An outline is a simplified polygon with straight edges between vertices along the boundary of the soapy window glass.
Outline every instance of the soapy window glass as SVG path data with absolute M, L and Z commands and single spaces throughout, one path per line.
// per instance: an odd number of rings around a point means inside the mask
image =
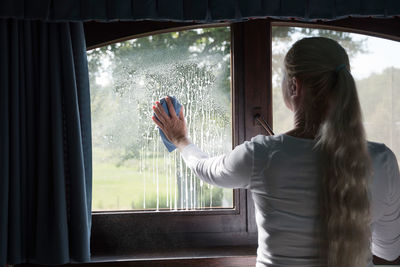
M 167 95 L 175 96 L 185 107 L 185 115 L 190 138 L 197 145 L 212 156 L 227 152 L 232 149 L 232 130 L 230 76 L 230 27 L 218 27 L 171 32 L 138 38 L 105 46 L 88 51 L 88 57 L 91 93 L 93 149 L 93 192 L 92 211 L 141 210 L 159 211 L 164 210 L 205 210 L 225 208 L 233 208 L 233 190 L 219 188 L 203 183 L 187 168 L 178 151 L 168 153 L 161 140 L 157 128 L 151 119 L 153 102 Z
M 367 137 L 369 141 L 384 143 L 393 151 L 400 160 L 400 105 L 396 104 L 400 96 L 400 53 L 400 42 L 353 33 L 331 30 L 280 26 L 272 26 L 272 69 L 273 91 L 273 126 L 275 134 L 286 132 L 293 128 L 293 114 L 286 108 L 282 97 L 281 86 L 283 59 L 285 54 L 294 42 L 305 37 L 320 36 L 331 38 L 339 42 L 346 50 L 350 58 L 351 72 L 355 80 L 362 110 Z

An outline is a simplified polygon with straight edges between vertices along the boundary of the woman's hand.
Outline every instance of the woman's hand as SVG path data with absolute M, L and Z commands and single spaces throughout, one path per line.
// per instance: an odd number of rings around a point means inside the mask
M 181 151 L 184 147 L 191 143 L 190 142 L 187 136 L 187 130 L 186 125 L 183 114 L 183 105 L 179 113 L 179 117 L 177 116 L 173 105 L 170 99 L 166 96 L 166 101 L 168 109 L 170 116 L 165 112 L 161 104 L 157 101 L 155 106 L 152 107 L 157 117 L 153 116 L 152 119 L 158 127 L 162 130 L 165 135 L 169 140 L 171 142 Z

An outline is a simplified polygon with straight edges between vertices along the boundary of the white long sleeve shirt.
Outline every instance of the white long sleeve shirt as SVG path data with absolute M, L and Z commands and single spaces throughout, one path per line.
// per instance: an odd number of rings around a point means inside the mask
M 266 266 L 270 267 L 293 266 L 319 266 L 318 253 L 319 246 L 317 217 L 319 208 L 318 203 L 319 182 L 322 176 L 317 165 L 317 153 L 313 148 L 315 144 L 314 140 L 293 137 L 285 134 L 274 136 L 264 136 L 260 135 L 238 146 L 228 154 L 211 158 L 191 143 L 182 150 L 182 156 L 186 163 L 199 178 L 206 182 L 220 187 L 233 188 L 247 188 L 252 192 L 255 205 L 255 211 L 258 234 L 257 267 Z M 395 260 L 400 254 L 400 180 L 399 169 L 396 158 L 392 151 L 383 144 L 367 142 L 373 165 L 373 176 L 370 184 L 372 216 L 372 254 L 388 260 Z M 372 260 L 365 266 L 373 266 Z

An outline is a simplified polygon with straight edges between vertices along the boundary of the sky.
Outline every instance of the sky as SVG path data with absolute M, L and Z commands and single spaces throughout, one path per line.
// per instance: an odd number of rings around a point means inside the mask
M 367 48 L 370 53 L 358 55 L 353 59 L 351 63 L 352 67 L 352 72 L 356 79 L 360 79 L 368 77 L 371 73 L 380 73 L 384 69 L 389 67 L 393 67 L 400 68 L 400 42 L 390 40 L 381 38 L 373 37 L 367 37 Z M 354 34 L 354 36 L 358 38 L 361 36 L 365 39 L 365 35 Z

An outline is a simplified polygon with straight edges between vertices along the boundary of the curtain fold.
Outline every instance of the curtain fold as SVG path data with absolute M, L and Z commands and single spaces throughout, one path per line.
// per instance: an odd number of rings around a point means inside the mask
M 0 265 L 25 263 L 56 264 L 78 261 L 90 261 L 91 194 L 91 183 L 92 175 L 91 156 L 90 101 L 86 50 L 82 22 L 50 23 L 35 21 L 8 19 L 0 19 Z
M 32 1 L 22 0 L 2 0 L 0 4 L 0 17 L 7 18 L 32 19 L 38 19 L 50 21 L 80 21 L 95 20 L 102 21 L 125 20 L 141 20 L 201 22 L 205 23 L 225 21 L 240 21 L 253 18 L 263 18 L 268 17 L 282 19 L 289 19 L 294 18 L 304 21 L 311 21 L 319 19 L 326 20 L 332 20 L 349 17 L 365 17 L 390 18 L 400 15 L 400 1 L 396 0 L 75 0 L 63 1 L 41 0 Z

